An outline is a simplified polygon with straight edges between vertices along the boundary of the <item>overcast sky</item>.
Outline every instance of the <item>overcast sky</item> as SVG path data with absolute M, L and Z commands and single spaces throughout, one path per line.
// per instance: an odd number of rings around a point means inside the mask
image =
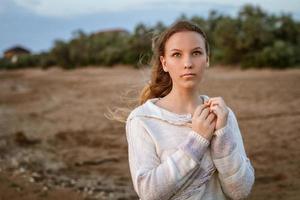
M 253 0 L 249 1 L 245 0 L 151 0 L 113 0 L 104 2 L 99 0 L 0 0 L 0 47 L 1 55 L 4 50 L 15 45 L 21 45 L 35 52 L 45 51 L 51 48 L 55 39 L 69 40 L 72 36 L 72 32 L 80 29 L 88 33 L 110 28 L 123 28 L 131 31 L 139 21 L 149 25 L 154 25 L 157 21 L 161 21 L 168 25 L 171 23 L 183 13 L 189 17 L 195 15 L 206 17 L 210 10 L 216 10 L 221 13 L 235 16 L 240 8 L 247 3 L 259 6 L 266 11 L 273 14 L 290 13 L 295 20 L 300 20 L 300 0 L 260 0 Z

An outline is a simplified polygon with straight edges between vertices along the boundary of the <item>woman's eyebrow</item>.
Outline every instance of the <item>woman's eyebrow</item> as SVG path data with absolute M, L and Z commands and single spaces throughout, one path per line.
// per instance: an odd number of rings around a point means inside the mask
M 201 47 L 196 47 L 191 50 L 195 50 L 198 49 L 203 50 Z M 171 49 L 171 51 L 182 51 L 182 50 L 174 48 L 175 49 Z
M 192 49 L 194 50 L 198 49 L 202 50 L 202 48 L 200 47 L 196 47 Z
M 180 51 L 182 50 L 178 49 L 174 48 L 176 49 L 171 49 L 171 51 Z

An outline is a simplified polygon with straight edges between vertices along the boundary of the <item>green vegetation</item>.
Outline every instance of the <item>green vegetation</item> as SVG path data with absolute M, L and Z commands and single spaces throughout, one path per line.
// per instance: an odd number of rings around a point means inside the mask
M 245 5 L 239 12 L 236 18 L 222 15 L 213 10 L 206 19 L 198 16 L 194 16 L 189 19 L 183 15 L 178 19 L 187 19 L 196 23 L 202 27 L 207 34 L 211 47 L 211 60 L 214 64 L 239 65 L 245 68 L 252 67 L 260 68 L 264 67 L 283 68 L 298 66 L 300 65 L 300 23 L 296 21 L 289 15 L 283 14 L 279 16 L 268 14 L 260 8 L 250 5 Z M 88 35 L 79 30 L 74 33 L 72 39 L 67 42 L 60 40 L 55 41 L 53 47 L 49 52 L 45 52 L 37 55 L 31 55 L 21 56 L 16 63 L 12 63 L 4 58 L 0 60 L 0 69 L 11 69 L 28 67 L 40 67 L 47 68 L 56 65 L 68 69 L 90 65 L 105 66 L 112 66 L 118 64 L 127 64 L 136 67 L 147 64 L 151 55 L 151 40 L 154 35 L 164 30 L 166 26 L 159 21 L 155 26 L 149 27 L 141 23 L 137 25 L 132 33 L 124 31 L 113 31 L 101 32 Z

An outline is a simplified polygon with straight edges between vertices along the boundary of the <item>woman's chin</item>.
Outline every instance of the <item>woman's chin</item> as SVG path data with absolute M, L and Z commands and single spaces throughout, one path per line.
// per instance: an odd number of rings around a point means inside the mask
M 194 82 L 187 82 L 183 84 L 182 83 L 182 88 L 185 89 L 190 90 L 197 89 L 198 85 L 198 83 Z

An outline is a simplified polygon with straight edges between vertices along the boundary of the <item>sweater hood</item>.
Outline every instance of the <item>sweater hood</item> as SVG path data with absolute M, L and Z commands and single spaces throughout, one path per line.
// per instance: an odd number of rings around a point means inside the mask
M 185 114 L 178 114 L 165 109 L 160 107 L 155 104 L 160 98 L 151 98 L 153 99 L 148 99 L 145 103 L 139 106 L 132 111 L 128 117 L 128 121 L 129 120 L 135 117 L 147 118 L 151 118 L 160 120 L 175 125 L 183 126 L 187 126 L 191 127 L 192 118 L 192 114 L 191 113 Z M 209 97 L 205 95 L 200 95 L 199 98 L 202 98 L 203 102 L 209 99 Z

